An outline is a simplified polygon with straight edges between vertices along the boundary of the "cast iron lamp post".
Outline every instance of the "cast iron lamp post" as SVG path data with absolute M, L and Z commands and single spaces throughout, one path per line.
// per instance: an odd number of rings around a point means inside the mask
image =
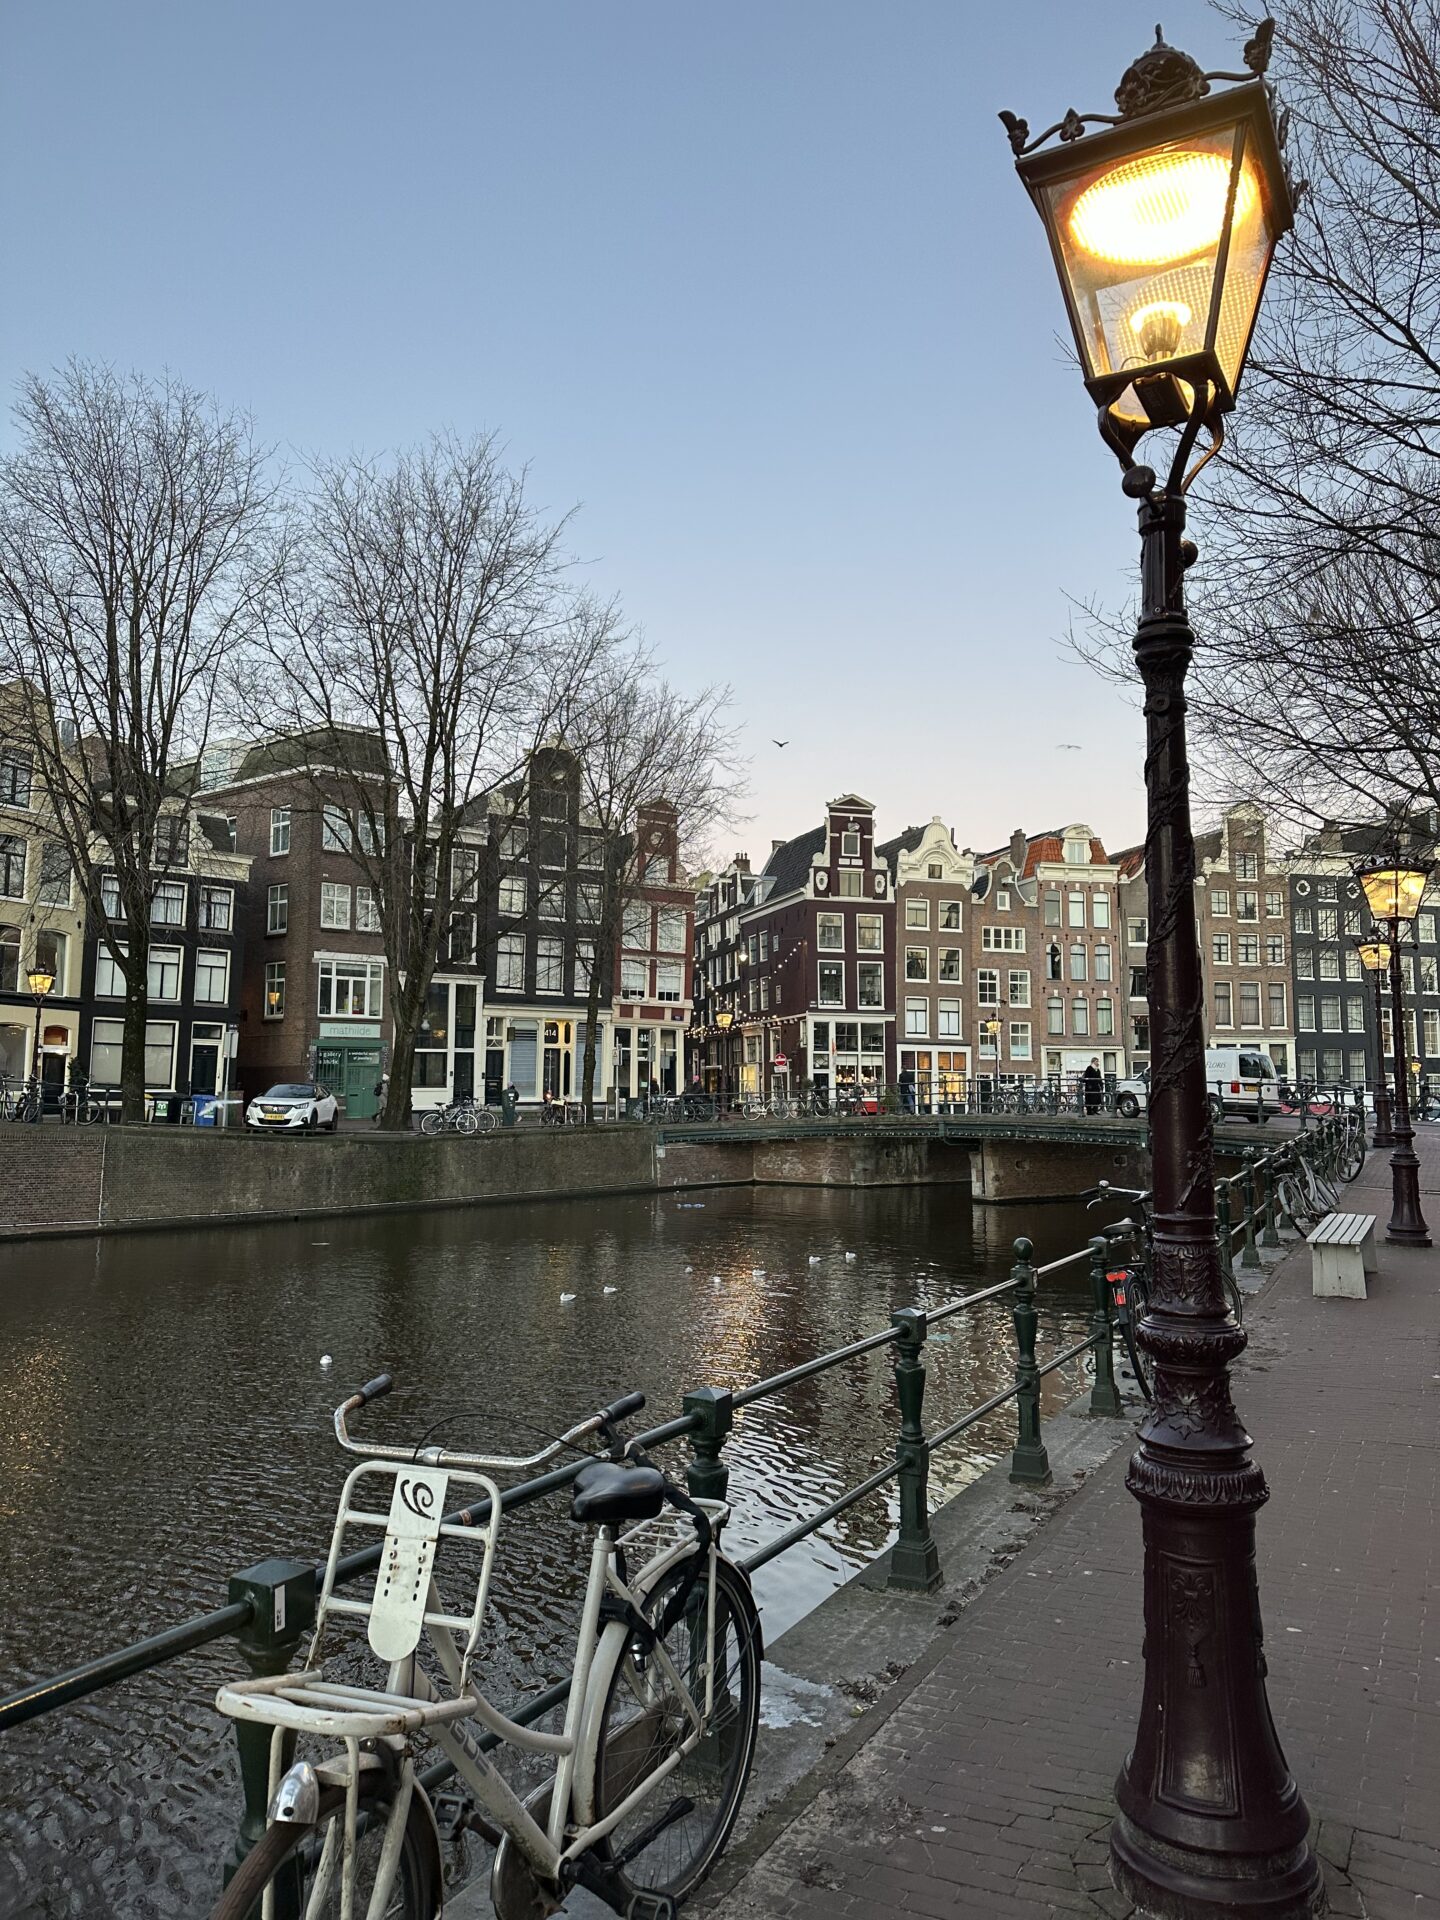
M 1391 951 L 1389 944 L 1373 935 L 1368 938 L 1355 937 L 1355 942 L 1362 964 L 1372 979 L 1374 988 L 1376 1044 L 1378 1078 L 1375 1096 L 1375 1120 L 1372 1145 L 1377 1148 L 1394 1146 L 1387 1067 L 1383 1044 L 1382 976 L 1389 970 Z
M 1116 93 L 1118 116 L 1067 116 L 1032 141 L 1027 123 L 1003 114 L 1020 175 L 1045 224 L 1101 433 L 1124 467 L 1123 490 L 1138 503 L 1142 556 L 1141 607 L 1134 647 L 1145 692 L 1151 1073 L 1148 1109 L 1154 1202 L 1153 1297 L 1138 1337 L 1155 1364 L 1155 1394 L 1126 1478 L 1141 1507 L 1144 1545 L 1144 1692 L 1135 1742 L 1118 1778 L 1110 1866 L 1117 1885 L 1145 1914 L 1209 1919 L 1231 1911 L 1280 1920 L 1323 1910 L 1321 1871 L 1307 1840 L 1308 1813 L 1280 1748 L 1268 1705 L 1254 1549 L 1256 1512 L 1269 1494 L 1231 1400 L 1228 1368 L 1246 1344 L 1225 1303 L 1216 1231 L 1212 1127 L 1204 1082 L 1204 1009 L 1194 905 L 1195 855 L 1189 805 L 1184 684 L 1193 649 L 1182 579 L 1197 550 L 1185 537 L 1185 488 L 1222 439 L 1224 414 L 1232 410 L 1272 251 L 1294 213 L 1265 81 L 1274 23 L 1265 22 L 1245 48 L 1246 74 L 1207 74 L 1161 39 L 1127 71 Z M 1154 427 L 1179 429 L 1166 480 L 1133 459 L 1139 440 Z M 1186 472 L 1202 429 L 1210 450 Z
M 1411 923 L 1421 903 L 1430 874 L 1427 865 L 1402 860 L 1397 854 L 1358 872 L 1374 920 L 1388 929 L 1389 965 L 1392 1017 L 1392 1050 L 1395 1080 L 1392 1125 L 1392 1215 L 1386 1230 L 1387 1242 L 1428 1248 L 1432 1243 L 1421 1208 L 1418 1183 L 1418 1161 L 1413 1148 L 1414 1133 L 1410 1115 L 1407 1055 L 1405 1045 L 1403 976 L 1399 948 L 1402 923 Z
M 37 1123 L 41 1119 L 43 1099 L 41 1077 L 41 1026 L 44 1003 L 54 987 L 55 976 L 52 970 L 38 963 L 28 971 L 27 984 L 36 1004 L 31 1061 L 31 1077 L 34 1085 L 35 1097 L 31 1118 Z

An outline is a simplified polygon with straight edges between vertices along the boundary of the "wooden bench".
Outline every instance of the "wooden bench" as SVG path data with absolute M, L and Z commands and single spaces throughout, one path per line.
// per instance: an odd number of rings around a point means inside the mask
M 1326 1216 L 1306 1239 L 1312 1250 L 1312 1294 L 1317 1297 L 1367 1298 L 1367 1277 L 1378 1271 L 1375 1241 L 1376 1215 L 1334 1212 Z

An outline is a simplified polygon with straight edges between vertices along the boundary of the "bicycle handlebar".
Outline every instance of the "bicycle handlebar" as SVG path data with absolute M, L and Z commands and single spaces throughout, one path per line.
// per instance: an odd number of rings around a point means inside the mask
M 345 1449 L 371 1459 L 402 1462 L 438 1468 L 513 1471 L 526 1471 L 539 1467 L 568 1447 L 589 1436 L 606 1433 L 610 1427 L 644 1409 L 647 1400 L 643 1393 L 630 1393 L 584 1420 L 530 1456 L 503 1456 L 464 1452 L 436 1445 L 412 1447 L 359 1443 L 348 1434 L 347 1417 L 369 1402 L 390 1392 L 394 1384 L 392 1375 L 382 1372 L 334 1410 L 334 1427 L 338 1443 Z

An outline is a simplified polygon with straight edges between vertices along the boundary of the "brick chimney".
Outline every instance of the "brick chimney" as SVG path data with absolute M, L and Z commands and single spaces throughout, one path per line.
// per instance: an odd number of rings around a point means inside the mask
M 749 874 L 751 869 L 749 854 L 744 852 L 735 854 L 733 864 L 738 872 Z
M 1028 844 L 1027 837 L 1023 829 L 1015 829 L 1010 837 L 1009 854 L 1011 862 L 1017 873 L 1023 870 L 1028 852 Z

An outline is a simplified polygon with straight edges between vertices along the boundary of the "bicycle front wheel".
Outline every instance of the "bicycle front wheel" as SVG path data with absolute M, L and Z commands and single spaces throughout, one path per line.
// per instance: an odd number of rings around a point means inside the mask
M 265 1890 L 288 1888 L 298 1897 L 295 1910 L 319 1920 L 332 1920 L 340 1914 L 345 1795 L 343 1787 L 323 1790 L 315 1826 L 271 1823 L 212 1908 L 211 1920 L 257 1920 Z M 385 1912 L 386 1920 L 433 1920 L 440 1896 L 439 1864 L 434 1843 L 434 1830 L 417 1789 L 409 1807 L 397 1874 Z M 359 1813 L 367 1822 L 357 1846 L 354 1912 L 364 1914 L 374 1886 L 390 1799 L 390 1784 L 378 1777 L 360 1784 Z M 319 1904 L 310 1905 L 319 1890 Z
M 473 1135 L 477 1130 L 478 1122 L 475 1110 L 468 1108 L 463 1108 L 457 1113 L 455 1119 L 455 1130 L 462 1135 Z
M 733 1829 L 750 1771 L 758 1723 L 762 1640 L 758 1615 L 747 1581 L 728 1561 L 717 1560 L 715 1573 L 713 1707 L 700 1740 L 597 1848 L 601 1857 L 619 1864 L 619 1880 L 626 1893 L 662 1893 L 678 1901 L 700 1884 L 713 1868 Z M 646 1655 L 631 1638 L 611 1677 L 598 1737 L 595 1761 L 595 1819 L 601 1820 L 680 1746 L 692 1725 L 668 1672 L 653 1653 Z M 683 1613 L 661 1642 L 694 1700 L 703 1710 L 707 1688 L 707 1585 L 702 1571 Z M 645 1617 L 657 1624 L 682 1581 L 683 1564 L 664 1575 L 644 1602 Z M 653 1835 L 630 1860 L 626 1851 L 649 1831 Z
M 487 1133 L 496 1130 L 499 1124 L 497 1115 L 494 1108 L 487 1106 L 475 1109 L 474 1117 L 477 1131 Z
M 446 1114 L 440 1109 L 429 1109 L 423 1115 L 420 1122 L 420 1130 L 423 1135 L 435 1136 L 446 1128 Z

